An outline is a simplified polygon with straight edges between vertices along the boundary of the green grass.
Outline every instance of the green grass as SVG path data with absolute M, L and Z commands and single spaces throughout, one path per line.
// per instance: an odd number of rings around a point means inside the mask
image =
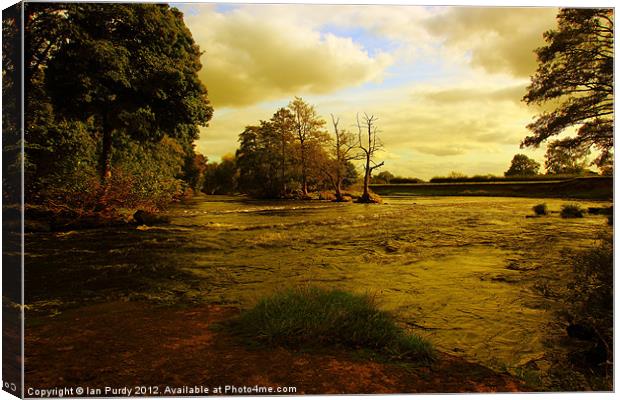
M 571 203 L 569 203 L 562 206 L 560 214 L 562 218 L 580 218 L 584 217 L 585 211 L 579 204 Z
M 394 360 L 431 361 L 434 357 L 434 350 L 431 344 L 418 336 L 409 333 L 395 323 L 393 317 L 388 313 L 377 308 L 374 298 L 368 295 L 357 295 L 339 290 L 331 290 L 314 287 L 301 287 L 282 291 L 260 300 L 253 308 L 243 312 L 233 324 L 233 329 L 240 334 L 266 344 L 298 348 L 302 347 L 331 346 L 344 347 L 357 350 L 370 350 L 379 356 Z

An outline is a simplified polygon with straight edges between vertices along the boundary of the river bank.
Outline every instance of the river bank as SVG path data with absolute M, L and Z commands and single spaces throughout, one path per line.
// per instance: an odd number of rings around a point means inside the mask
M 25 352 L 26 387 L 49 388 L 60 385 L 98 388 L 140 385 L 150 387 L 157 386 L 162 396 L 167 385 L 172 388 L 202 386 L 212 388 L 226 385 L 295 388 L 297 394 L 435 393 L 528 391 L 528 387 L 521 381 L 505 373 L 498 373 L 477 364 L 443 353 L 431 365 L 399 364 L 366 359 L 364 355 L 351 351 L 325 348 L 308 351 L 250 346 L 219 327 L 239 312 L 237 308 L 220 306 L 163 307 L 141 302 L 111 302 L 73 309 L 55 317 L 37 317 L 27 320 Z

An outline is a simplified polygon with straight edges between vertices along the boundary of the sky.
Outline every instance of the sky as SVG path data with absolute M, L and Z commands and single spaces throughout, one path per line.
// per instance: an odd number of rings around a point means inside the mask
M 181 10 L 196 42 L 203 52 L 200 78 L 206 86 L 215 112 L 209 126 L 201 129 L 201 138 L 196 142 L 197 150 L 213 161 L 236 150 L 238 136 L 245 127 L 269 119 L 278 108 L 286 106 L 296 95 L 315 106 L 319 114 L 328 122 L 331 113 L 340 118 L 340 126 L 353 130 L 357 112 L 376 116 L 384 149 L 377 159 L 386 163 L 383 169 L 396 175 L 426 179 L 455 171 L 469 175 L 480 174 L 503 175 L 515 154 L 523 153 L 543 163 L 545 149 L 520 149 L 520 142 L 528 133 L 526 126 L 540 110 L 529 107 L 521 101 L 537 65 L 533 50 L 544 45 L 542 33 L 555 27 L 557 8 L 400 6 L 370 5 L 231 4 L 172 4 Z

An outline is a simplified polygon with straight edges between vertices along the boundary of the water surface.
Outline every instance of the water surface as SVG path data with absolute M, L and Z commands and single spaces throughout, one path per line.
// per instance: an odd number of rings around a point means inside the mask
M 607 220 L 601 216 L 562 220 L 557 213 L 541 218 L 526 218 L 535 204 L 545 201 L 551 211 L 558 211 L 565 201 L 553 199 L 450 197 L 392 197 L 380 205 L 339 204 L 328 202 L 272 202 L 213 196 L 196 198 L 170 208 L 171 223 L 163 226 L 110 228 L 60 233 L 27 234 L 26 281 L 27 302 L 33 312 L 58 313 L 65 307 L 118 298 L 187 304 L 207 302 L 248 307 L 261 296 L 282 288 L 307 283 L 374 294 L 382 307 L 395 313 L 399 321 L 432 341 L 439 349 L 496 368 L 514 368 L 525 365 L 544 367 L 550 339 L 564 334 L 564 327 L 556 321 L 555 312 L 562 306 L 547 295 L 549 287 L 562 288 L 571 270 L 562 251 L 589 247 Z M 579 202 L 583 206 L 602 206 L 601 202 Z

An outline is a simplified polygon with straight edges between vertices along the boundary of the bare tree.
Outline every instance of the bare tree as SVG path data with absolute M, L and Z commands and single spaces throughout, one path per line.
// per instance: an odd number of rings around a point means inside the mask
M 375 160 L 376 153 L 382 149 L 383 145 L 378 137 L 377 138 L 378 130 L 376 123 L 377 119 L 374 115 L 368 116 L 365 112 L 361 123 L 359 113 L 356 117 L 358 132 L 358 145 L 362 152 L 365 159 L 365 167 L 363 193 L 358 202 L 367 203 L 375 202 L 371 198 L 369 192 L 369 184 L 371 175 L 373 170 L 379 168 L 384 165 L 383 161 L 377 164 Z
M 340 119 L 330 113 L 334 132 L 334 138 L 332 150 L 334 159 L 324 167 L 324 172 L 335 189 L 336 201 L 343 201 L 343 197 L 341 191 L 342 187 L 342 183 L 345 177 L 348 162 L 361 159 L 362 155 L 357 151 L 359 148 L 359 141 L 354 134 L 346 130 L 339 129 L 338 125 Z

